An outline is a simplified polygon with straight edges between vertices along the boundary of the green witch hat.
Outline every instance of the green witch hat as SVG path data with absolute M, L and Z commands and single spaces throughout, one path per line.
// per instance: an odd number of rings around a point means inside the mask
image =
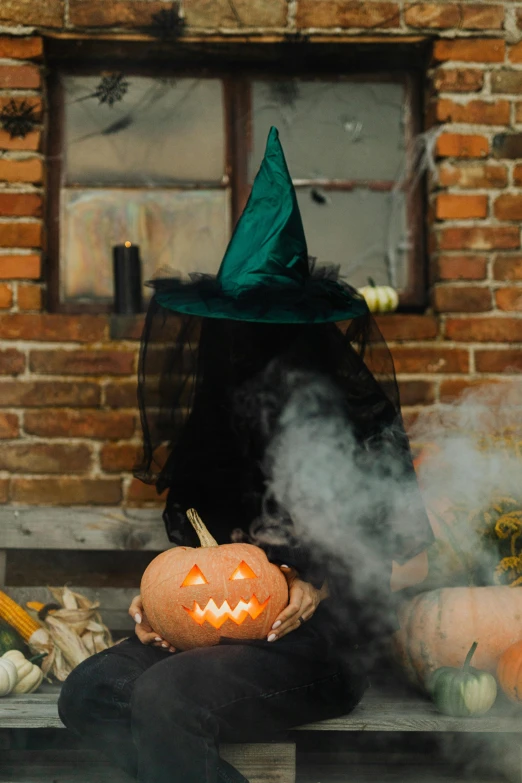
M 367 306 L 361 295 L 338 277 L 338 268 L 321 269 L 310 261 L 295 190 L 287 166 L 277 129 L 272 127 L 269 133 L 264 159 L 254 182 L 248 202 L 238 222 L 216 276 L 193 273 L 189 282 L 174 278 L 162 278 L 151 281 L 157 303 L 168 310 L 196 316 L 264 323 L 321 323 L 350 319 L 368 313 Z

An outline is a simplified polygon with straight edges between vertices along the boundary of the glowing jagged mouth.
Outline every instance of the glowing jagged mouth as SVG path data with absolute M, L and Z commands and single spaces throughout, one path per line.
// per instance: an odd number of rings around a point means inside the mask
M 213 599 L 210 599 L 203 610 L 195 600 L 193 609 L 183 607 L 196 623 L 201 626 L 205 621 L 212 625 L 214 628 L 218 629 L 229 619 L 238 625 L 242 624 L 249 615 L 254 621 L 264 611 L 268 603 L 269 599 L 268 597 L 265 602 L 260 603 L 255 595 L 248 601 L 240 600 L 233 610 L 226 600 L 219 608 Z

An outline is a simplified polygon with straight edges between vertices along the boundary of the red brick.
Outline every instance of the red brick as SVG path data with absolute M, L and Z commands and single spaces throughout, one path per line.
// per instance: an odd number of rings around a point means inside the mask
M 434 373 L 464 373 L 469 371 L 469 358 L 467 350 L 459 349 L 451 349 L 436 346 L 422 347 L 396 346 L 391 349 L 397 374 Z
M 30 132 L 24 137 L 12 137 L 4 130 L 0 129 L 0 150 L 21 151 L 32 151 L 36 152 L 40 149 L 41 137 L 41 132 L 37 130 Z
M 25 160 L 16 160 L 0 159 L 0 181 L 30 183 L 41 183 L 43 179 L 43 163 L 41 159 L 37 158 L 32 158 Z
M 298 28 L 330 28 L 334 27 L 349 28 L 381 28 L 398 27 L 400 23 L 400 12 L 398 4 L 390 2 L 359 2 L 352 0 L 299 0 L 296 23 Z
M 500 159 L 504 158 L 509 159 L 516 159 L 522 157 L 522 133 L 518 132 L 514 133 L 499 133 L 494 136 L 492 142 L 492 153 L 495 158 Z
M 515 123 L 519 124 L 522 123 L 522 103 L 520 102 L 516 102 L 515 105 Z
M 32 193 L 0 193 L 0 216 L 13 216 L 40 217 L 42 213 L 42 198 L 40 194 Z
M 41 274 L 41 256 L 34 254 L 28 255 L 0 255 L 0 279 L 38 279 Z
M 25 368 L 25 357 L 23 353 L 16 349 L 5 349 L 0 351 L 0 375 L 10 375 L 15 376 L 24 372 Z
M 64 0 L 47 0 L 35 4 L 34 0 L 3 0 L 0 4 L 0 23 L 29 26 L 46 27 L 62 27 L 64 19 Z
M 60 375 L 132 375 L 135 371 L 135 354 L 124 351 L 104 351 L 100 350 L 82 351 L 64 351 L 59 349 L 52 351 L 35 350 L 30 353 L 30 370 L 41 374 Z
M 484 72 L 477 69 L 458 69 L 438 68 L 432 80 L 435 89 L 438 93 L 445 92 L 476 92 L 482 89 L 484 82 Z
M 467 286 L 455 286 L 445 285 L 436 287 L 433 292 L 433 305 L 436 312 L 480 312 L 492 310 L 492 300 L 490 288 Z
M 137 341 L 141 339 L 144 325 L 144 314 L 127 316 L 116 315 L 111 318 L 110 330 L 112 339 L 130 341 Z M 173 340 L 175 335 L 171 335 Z
M 517 255 L 513 256 L 507 255 L 499 255 L 495 257 L 493 268 L 493 275 L 496 280 L 522 280 L 522 255 Z
M 405 21 L 407 25 L 417 28 L 444 29 L 453 28 L 475 30 L 502 29 L 504 17 L 504 8 L 500 5 L 482 5 L 470 3 L 415 3 L 406 7 L 405 12 Z
M 112 408 L 137 408 L 137 385 L 134 380 L 133 382 L 113 383 L 108 383 L 105 389 L 105 399 L 104 404 Z
M 41 287 L 37 285 L 25 284 L 18 284 L 17 297 L 18 309 L 22 311 L 38 311 L 43 309 L 43 292 Z
M 522 319 L 510 317 L 490 317 L 448 318 L 445 325 L 445 338 L 460 342 L 522 342 Z
M 16 381 L 0 381 L 0 407 L 35 407 L 40 408 L 61 406 L 74 407 L 94 407 L 100 403 L 100 389 L 97 384 L 85 382 L 40 381 L 32 380 L 18 380 Z
M 520 229 L 515 226 L 495 226 L 493 227 L 456 227 L 443 229 L 439 234 L 439 248 L 443 250 L 477 250 L 481 251 L 495 249 L 516 249 L 520 247 Z
M 513 184 L 516 185 L 522 185 L 522 164 L 518 164 L 514 166 L 513 173 Z
M 522 92 L 522 74 L 520 71 L 508 70 L 504 70 L 493 71 L 491 74 L 491 92 L 494 94 L 504 93 L 513 94 L 518 94 Z
M 498 309 L 505 311 L 522 311 L 522 287 L 508 287 L 504 288 L 498 289 L 495 292 L 495 300 Z
M 437 261 L 437 276 L 439 280 L 476 280 L 485 279 L 487 272 L 487 256 L 477 255 L 440 255 Z
M 158 496 L 155 486 L 146 484 L 135 478 L 131 482 L 126 493 L 126 500 L 129 505 L 151 504 L 163 506 L 167 491 Z
M 0 65 L 0 89 L 35 89 L 39 88 L 41 82 L 40 69 L 34 65 Z
M 13 294 L 11 286 L 4 283 L 0 285 L 0 309 L 10 309 L 12 305 L 13 301 Z
M 485 38 L 487 39 L 478 39 L 474 38 L 460 39 L 440 39 L 436 40 L 434 48 L 434 57 L 436 61 L 445 61 L 491 63 L 503 62 L 505 55 L 505 44 L 504 40 Z
M 12 339 L 19 340 L 70 342 L 88 343 L 100 340 L 105 336 L 107 329 L 107 320 L 104 316 L 88 315 L 44 314 L 22 314 L 0 315 L 0 333 L 4 340 Z
M 9 498 L 10 479 L 0 479 L 0 503 L 7 503 Z
M 505 350 L 494 349 L 490 350 L 479 350 L 475 351 L 475 364 L 477 372 L 492 373 L 504 373 L 510 370 L 517 372 L 522 371 L 522 350 L 518 349 L 509 349 Z
M 442 98 L 437 101 L 436 108 L 436 119 L 440 122 L 466 123 L 484 125 L 508 125 L 510 121 L 510 105 L 508 101 L 502 100 L 491 102 L 476 99 L 463 104 L 455 102 L 446 98 Z
M 6 36 L 0 36 L 0 58 L 13 59 L 31 59 L 40 58 L 43 54 L 43 40 L 40 36 L 24 37 L 14 36 L 10 37 Z
M 102 470 L 108 473 L 112 473 L 131 472 L 137 461 L 140 449 L 136 444 L 128 443 L 122 443 L 120 444 L 107 444 L 103 446 L 100 455 L 100 461 Z
M 440 389 L 440 403 L 447 403 L 456 401 L 465 393 L 471 390 L 486 388 L 501 381 L 501 379 L 496 380 L 492 379 L 453 379 L 442 381 Z
M 443 193 L 436 196 L 436 216 L 438 220 L 453 219 L 460 219 L 483 218 L 487 217 L 488 211 L 488 197 L 484 195 L 458 195 Z
M 19 434 L 19 424 L 17 415 L 10 413 L 0 413 L 0 439 L 8 439 L 17 438 Z
M 14 248 L 18 247 L 22 248 L 41 247 L 42 241 L 42 225 L 38 223 L 12 222 L 0 223 L 0 247 Z
M 489 142 L 486 137 L 479 135 L 468 135 L 445 133 L 439 136 L 437 140 L 437 155 L 443 157 L 476 158 L 486 157 L 489 152 Z
M 55 478 L 51 477 L 43 479 L 13 477 L 11 485 L 12 489 L 11 498 L 14 502 L 32 505 L 115 505 L 120 503 L 122 497 L 121 480 L 117 479 L 94 479 L 66 477 Z
M 391 341 L 428 340 L 436 337 L 438 332 L 438 321 L 435 317 L 431 316 L 408 314 L 391 314 L 377 317 L 377 323 L 386 340 Z
M 494 216 L 500 220 L 514 220 L 518 221 L 522 219 L 522 194 L 505 193 L 497 197 L 494 203 Z
M 404 380 L 398 379 L 401 404 L 406 406 L 411 405 L 415 405 L 430 404 L 434 402 L 435 398 L 435 388 L 433 382 L 422 380 Z
M 448 164 L 440 167 L 439 172 L 439 182 L 441 186 L 446 187 L 454 186 L 463 189 L 476 189 L 501 188 L 506 186 L 508 182 L 508 172 L 506 167 L 502 165 L 473 163 L 459 166 Z
M 34 114 L 37 119 L 42 119 L 43 107 L 42 99 L 38 97 L 32 96 L 24 96 L 19 99 L 25 101 L 28 105 L 32 106 L 34 110 Z M 8 105 L 10 104 L 13 99 L 13 97 L 9 95 L 0 96 L 0 110 L 4 109 Z
M 133 414 L 110 411 L 84 411 L 56 409 L 42 410 L 25 412 L 24 425 L 24 430 L 29 434 L 47 438 L 52 437 L 71 437 L 116 440 L 133 437 L 136 427 L 136 418 Z
M 508 57 L 509 61 L 516 64 L 522 63 L 522 41 L 510 47 L 509 46 Z
M 70 474 L 87 472 L 91 465 L 91 452 L 87 445 L 35 443 L 24 442 L 0 444 L 0 469 L 16 473 L 34 473 L 58 474 L 65 473 Z

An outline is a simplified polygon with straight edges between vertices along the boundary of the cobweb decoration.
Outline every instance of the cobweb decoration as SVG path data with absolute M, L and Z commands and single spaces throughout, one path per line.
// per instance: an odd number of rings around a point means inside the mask
M 152 23 L 150 27 L 150 33 L 156 37 L 166 40 L 176 38 L 183 34 L 186 24 L 181 12 L 180 3 L 175 3 L 168 8 L 163 9 L 151 16 Z
M 100 104 L 107 104 L 110 108 L 116 103 L 122 101 L 129 88 L 129 83 L 122 72 L 103 76 L 91 97 L 97 97 Z
M 0 126 L 13 138 L 23 138 L 34 129 L 38 122 L 35 112 L 35 107 L 24 100 L 19 102 L 11 99 L 8 104 L 4 107 L 0 113 Z

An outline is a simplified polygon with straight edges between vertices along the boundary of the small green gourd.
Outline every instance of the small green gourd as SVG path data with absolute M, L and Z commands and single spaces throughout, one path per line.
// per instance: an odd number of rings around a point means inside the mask
M 483 715 L 493 706 L 497 695 L 497 686 L 495 678 L 490 673 L 471 668 L 470 663 L 478 643 L 474 642 L 467 655 L 462 669 L 450 667 L 441 667 L 434 672 L 428 682 L 428 690 L 437 709 L 442 713 L 456 717 L 463 717 Z

